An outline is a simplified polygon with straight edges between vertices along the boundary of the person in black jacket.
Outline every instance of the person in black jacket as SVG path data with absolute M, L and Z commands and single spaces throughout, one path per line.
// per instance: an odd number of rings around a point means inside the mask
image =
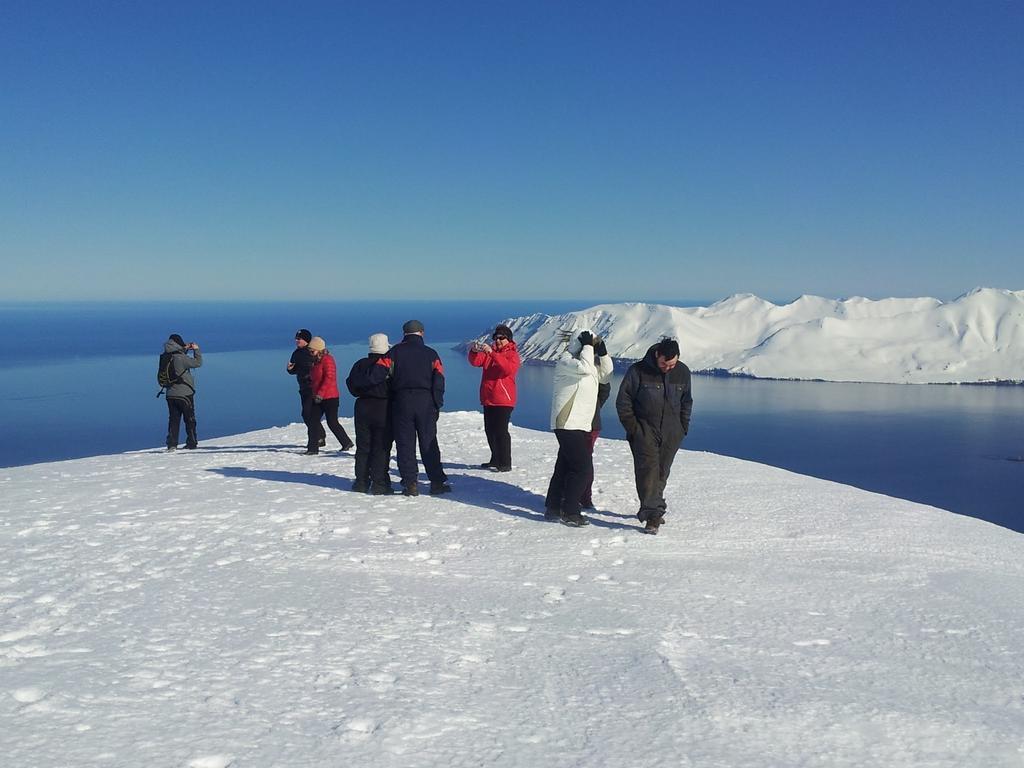
M 403 325 L 404 339 L 392 348 L 377 364 L 390 370 L 391 412 L 392 426 L 404 496 L 418 496 L 416 446 L 418 440 L 420 453 L 430 484 L 430 492 L 435 495 L 452 491 L 442 466 L 436 434 L 436 425 L 444 399 L 445 381 L 442 363 L 436 351 L 424 344 L 424 326 L 419 320 L 410 320 Z
M 296 332 L 295 337 L 296 348 L 292 354 L 286 370 L 291 375 L 296 376 L 299 387 L 302 419 L 307 427 L 307 446 L 326 447 L 326 432 L 319 416 L 319 412 L 315 405 L 310 373 L 315 360 L 308 346 L 313 337 L 310 331 L 303 328 Z M 307 448 L 306 454 L 317 453 Z
M 369 336 L 369 355 L 354 364 L 346 380 L 347 388 L 356 399 L 354 413 L 356 437 L 355 474 L 352 490 L 356 492 L 369 492 L 375 495 L 389 495 L 394 492 L 389 478 L 388 467 L 393 439 L 389 411 L 389 389 L 387 381 L 387 370 L 376 364 L 388 351 L 389 345 L 387 336 L 383 332 Z
M 692 406 L 691 377 L 688 367 L 679 361 L 679 343 L 672 339 L 664 339 L 649 348 L 644 358 L 629 368 L 620 386 L 616 401 L 616 410 L 626 433 L 633 456 L 636 487 L 640 503 L 638 519 L 645 523 L 645 532 L 656 534 L 667 510 L 664 491 L 675 456 L 689 428 Z

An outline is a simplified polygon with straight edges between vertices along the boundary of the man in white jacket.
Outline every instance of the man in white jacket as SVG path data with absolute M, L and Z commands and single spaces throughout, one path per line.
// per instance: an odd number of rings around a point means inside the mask
M 559 444 L 557 459 L 545 500 L 545 518 L 551 520 L 560 520 L 567 525 L 579 527 L 590 523 L 580 512 L 582 495 L 593 475 L 593 463 L 590 445 L 592 423 L 597 403 L 599 384 L 610 380 L 614 367 L 602 341 L 594 337 L 590 330 L 584 330 L 570 339 L 568 348 L 556 363 L 551 414 L 551 425 Z

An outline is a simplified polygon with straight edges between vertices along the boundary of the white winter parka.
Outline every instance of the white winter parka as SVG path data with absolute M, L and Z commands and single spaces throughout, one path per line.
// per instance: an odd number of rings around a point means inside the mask
M 600 356 L 595 364 L 594 346 L 583 346 L 577 338 L 580 332 L 576 332 L 567 349 L 558 360 L 555 367 L 553 393 L 550 422 L 552 429 L 578 430 L 590 432 L 597 405 L 598 384 L 610 381 L 614 365 L 609 355 Z

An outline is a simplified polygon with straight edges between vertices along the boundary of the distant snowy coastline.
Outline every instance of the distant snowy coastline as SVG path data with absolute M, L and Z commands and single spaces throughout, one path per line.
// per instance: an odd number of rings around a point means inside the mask
M 610 353 L 619 363 L 640 359 L 650 345 L 667 336 L 680 339 L 684 360 L 696 373 L 760 378 L 883 383 L 1024 384 L 1024 292 L 979 287 L 948 303 L 932 298 L 893 298 L 874 300 L 858 297 L 840 300 L 805 295 L 786 305 L 777 305 L 750 294 L 738 294 L 706 307 L 679 308 L 665 305 L 632 303 L 606 304 L 557 315 L 535 314 L 503 320 L 514 332 L 523 359 L 533 362 L 554 362 L 563 350 L 562 331 L 575 328 L 590 328 L 605 338 Z

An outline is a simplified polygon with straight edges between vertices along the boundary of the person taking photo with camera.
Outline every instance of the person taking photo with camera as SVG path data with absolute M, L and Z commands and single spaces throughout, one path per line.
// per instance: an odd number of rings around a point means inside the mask
M 569 333 L 568 347 L 556 363 L 551 411 L 551 426 L 558 442 L 558 454 L 545 499 L 545 518 L 549 520 L 561 520 L 564 524 L 576 527 L 588 525 L 589 521 L 581 513 L 581 500 L 593 476 L 593 459 L 591 439 L 592 425 L 597 406 L 599 385 L 602 381 L 608 381 L 614 367 L 603 343 L 589 330 Z
M 192 342 L 186 343 L 179 334 L 171 334 L 164 346 L 164 353 L 168 356 L 165 391 L 169 417 L 166 444 L 168 451 L 175 451 L 178 446 L 181 422 L 184 421 L 186 432 L 186 449 L 194 449 L 198 447 L 194 397 L 196 390 L 191 370 L 202 366 L 202 355 L 198 344 Z
M 522 363 L 510 329 L 504 325 L 499 324 L 492 335 L 493 345 L 474 341 L 467 356 L 471 365 L 482 368 L 480 391 L 480 401 L 483 408 L 485 432 L 490 450 L 490 459 L 480 467 L 497 472 L 508 472 L 512 469 L 511 440 L 509 432 L 509 422 L 517 397 L 515 377 Z

